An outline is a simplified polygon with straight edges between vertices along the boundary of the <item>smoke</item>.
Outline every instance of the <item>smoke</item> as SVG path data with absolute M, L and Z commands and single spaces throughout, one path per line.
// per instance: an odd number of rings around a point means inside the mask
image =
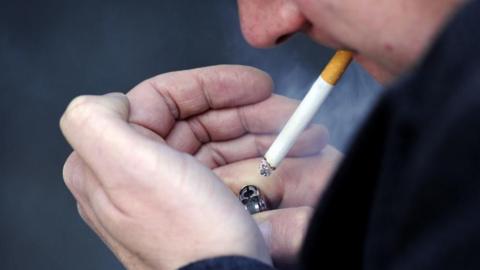
M 2 124 L 0 131 L 0 215 L 5 222 L 0 223 L 0 253 L 6 258 L 4 269 L 121 269 L 121 267 L 101 242 L 78 217 L 73 200 L 64 186 L 62 179 L 62 163 L 71 150 L 59 133 L 58 120 L 70 99 L 80 94 L 98 94 L 114 91 L 126 91 L 144 79 L 164 72 L 223 63 L 255 66 L 270 73 L 276 85 L 276 93 L 301 99 L 333 52 L 310 41 L 302 35 L 295 36 L 289 41 L 274 49 L 262 50 L 251 48 L 241 35 L 235 1 L 202 0 L 150 1 L 119 0 L 93 1 L 54 0 L 38 1 L 4 1 L 0 13 L 0 120 Z M 327 126 L 331 134 L 331 143 L 343 149 L 378 93 L 380 88 L 357 66 L 353 65 L 317 115 L 316 121 Z
M 254 49 L 249 46 L 241 35 L 238 17 L 235 4 L 229 1 L 224 1 L 226 6 L 219 7 L 224 31 L 229 34 L 224 36 L 225 58 L 232 63 L 255 66 L 265 71 L 271 75 L 276 85 L 275 92 L 298 100 L 302 99 L 334 52 L 313 42 L 303 35 L 297 34 L 281 45 L 271 49 Z M 344 151 L 351 140 L 353 135 L 368 113 L 381 90 L 380 85 L 357 64 L 353 63 L 337 86 L 320 109 L 315 118 L 315 122 L 326 126 L 330 133 L 330 143 Z

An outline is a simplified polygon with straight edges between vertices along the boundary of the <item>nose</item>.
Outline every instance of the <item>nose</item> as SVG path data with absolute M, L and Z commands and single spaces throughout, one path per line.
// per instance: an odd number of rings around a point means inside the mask
M 296 32 L 301 31 L 308 26 L 308 22 L 298 8 L 293 0 L 238 0 L 239 15 L 242 32 L 245 38 L 250 45 L 260 48 L 265 48 L 274 46 L 280 43 Z

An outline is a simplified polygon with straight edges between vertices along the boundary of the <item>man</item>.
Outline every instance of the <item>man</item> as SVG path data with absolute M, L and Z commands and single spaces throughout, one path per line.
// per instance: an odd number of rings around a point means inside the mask
M 401 1 L 355 0 L 238 0 L 243 34 L 252 45 L 260 47 L 274 46 L 295 32 L 303 31 L 318 42 L 334 48 L 345 48 L 354 51 L 358 62 L 385 84 L 397 78 L 397 84 L 387 91 L 360 132 L 325 192 L 324 188 L 342 155 L 327 144 L 325 128 L 313 126 L 306 131 L 277 172 L 268 180 L 260 178 L 257 171 L 258 161 L 296 104 L 290 100 L 271 94 L 272 83 L 268 76 L 255 69 L 236 66 L 219 66 L 164 74 L 141 83 L 126 95 L 84 96 L 72 101 L 61 120 L 62 131 L 74 150 L 64 167 L 65 182 L 77 200 L 80 214 L 128 269 L 170 269 L 182 267 L 186 269 L 270 269 L 273 260 L 277 265 L 292 263 L 303 242 L 300 262 L 305 268 L 430 269 L 477 269 L 480 265 L 476 252 L 480 248 L 479 185 L 480 146 L 478 141 L 480 108 L 480 69 L 476 61 L 480 37 L 476 27 L 480 13 L 480 4 L 476 0 L 464 5 L 462 0 L 405 0 Z M 235 196 L 246 183 L 258 186 L 272 203 L 273 210 L 249 216 Z M 315 215 L 310 219 L 312 209 L 322 193 Z M 305 229 L 312 221 L 304 240 Z

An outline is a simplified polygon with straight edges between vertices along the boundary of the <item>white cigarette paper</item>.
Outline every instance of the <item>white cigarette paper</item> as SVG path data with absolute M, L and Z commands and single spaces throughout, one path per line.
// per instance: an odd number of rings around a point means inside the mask
M 317 111 L 323 103 L 336 83 L 340 78 L 350 63 L 352 56 L 351 52 L 345 51 L 338 51 L 324 70 L 321 75 L 314 83 L 294 113 L 283 128 L 280 133 L 266 153 L 260 167 L 260 174 L 264 176 L 269 176 L 272 170 L 275 170 L 288 153 L 304 129 L 308 126 Z
M 276 168 L 285 157 L 300 135 L 315 115 L 317 111 L 328 95 L 333 87 L 334 86 L 326 82 L 320 77 L 319 77 L 312 86 L 294 113 L 288 121 L 265 155 L 264 157 L 271 167 Z

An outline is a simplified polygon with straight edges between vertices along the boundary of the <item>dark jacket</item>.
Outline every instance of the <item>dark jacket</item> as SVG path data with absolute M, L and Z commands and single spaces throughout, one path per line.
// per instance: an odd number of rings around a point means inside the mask
M 450 22 L 419 66 L 399 83 L 385 92 L 356 138 L 339 170 L 320 202 L 311 223 L 300 257 L 300 264 L 306 269 L 480 269 L 480 42 L 480 1 L 471 1 Z M 189 270 L 210 269 L 270 269 L 266 265 L 250 259 L 238 257 L 224 257 L 197 262 L 184 268 Z

